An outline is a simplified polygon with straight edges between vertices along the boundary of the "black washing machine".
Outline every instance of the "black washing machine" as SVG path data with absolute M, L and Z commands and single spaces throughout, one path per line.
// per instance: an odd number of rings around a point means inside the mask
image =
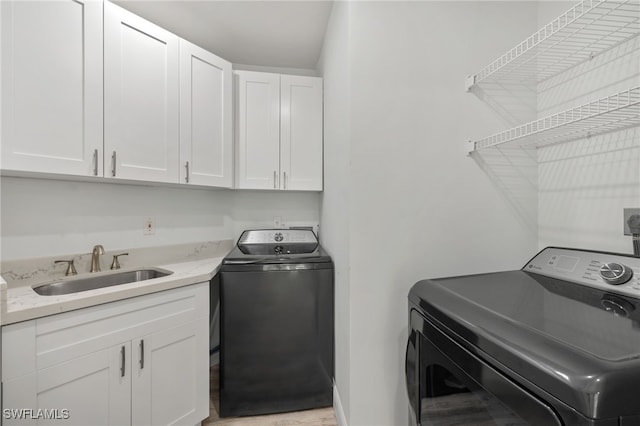
M 520 270 L 427 280 L 416 283 L 409 292 L 409 335 L 406 352 L 406 377 L 411 425 L 511 425 L 640 426 L 640 405 L 638 397 L 640 386 L 640 258 L 619 254 L 549 247 L 539 253 Z
M 334 349 L 334 267 L 331 259 L 320 246 L 314 233 L 309 230 L 276 230 L 246 230 L 241 236 L 236 246 L 223 261 L 220 270 L 220 410 L 221 417 L 265 414 L 330 406 L 333 402 Z

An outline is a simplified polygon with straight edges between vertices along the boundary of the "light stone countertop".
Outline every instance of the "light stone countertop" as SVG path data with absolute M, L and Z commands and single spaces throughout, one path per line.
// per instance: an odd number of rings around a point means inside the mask
M 5 325 L 82 308 L 129 298 L 208 281 L 218 272 L 222 260 L 232 246 L 231 240 L 209 243 L 206 250 L 202 250 L 203 244 L 199 245 L 194 256 L 194 250 L 182 250 L 183 255 L 177 258 L 166 255 L 171 251 L 175 253 L 175 246 L 171 246 L 162 251 L 166 256 L 157 256 L 164 263 L 152 263 L 148 254 L 136 257 L 145 263 L 130 262 L 118 272 L 135 269 L 156 268 L 172 271 L 171 275 L 138 282 L 56 296 L 43 296 L 36 293 L 31 287 L 51 282 L 113 273 L 108 271 L 89 274 L 83 273 L 73 277 L 57 277 L 53 279 L 45 274 L 35 277 L 31 273 L 27 278 L 6 282 L 6 297 L 1 301 L 0 324 Z M 141 252 L 146 249 L 135 249 Z M 175 258 L 169 261 L 167 257 Z M 15 265 L 15 270 L 20 268 Z

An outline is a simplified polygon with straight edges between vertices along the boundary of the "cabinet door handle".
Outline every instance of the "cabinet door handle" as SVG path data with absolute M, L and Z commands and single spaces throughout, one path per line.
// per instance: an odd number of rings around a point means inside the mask
M 125 375 L 125 346 L 122 346 L 121 349 L 121 377 L 124 377 Z
M 141 371 L 143 368 L 144 370 L 144 342 L 143 338 L 140 342 L 140 359 L 139 361 Z
M 112 156 L 112 168 L 111 172 L 113 178 L 114 177 L 116 176 L 116 151 L 113 151 Z
M 93 174 L 94 176 L 98 176 L 98 149 L 95 149 L 93 155 L 93 159 L 94 165 Z
M 274 189 L 277 189 L 277 173 L 274 169 L 273 176 L 273 183 L 274 181 L 273 185 Z
M 187 161 L 185 165 L 186 173 L 185 179 L 186 183 L 189 183 L 189 162 Z
M 287 190 L 287 177 L 286 170 L 283 174 L 284 178 L 283 179 L 283 189 Z

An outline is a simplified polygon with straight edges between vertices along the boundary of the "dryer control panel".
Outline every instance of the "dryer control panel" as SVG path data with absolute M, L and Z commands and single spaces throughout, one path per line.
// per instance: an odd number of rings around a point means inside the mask
M 521 270 L 568 281 L 630 296 L 640 299 L 640 258 L 628 255 L 582 250 L 551 247 L 547 247 L 537 255 Z

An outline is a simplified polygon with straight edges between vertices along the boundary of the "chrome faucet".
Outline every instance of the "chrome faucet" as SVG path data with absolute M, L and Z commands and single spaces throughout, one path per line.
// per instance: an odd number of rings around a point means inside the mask
M 99 255 L 104 254 L 104 249 L 102 245 L 95 245 L 93 248 L 92 252 L 91 263 L 91 267 L 90 272 L 100 272 L 101 270 L 100 266 Z

